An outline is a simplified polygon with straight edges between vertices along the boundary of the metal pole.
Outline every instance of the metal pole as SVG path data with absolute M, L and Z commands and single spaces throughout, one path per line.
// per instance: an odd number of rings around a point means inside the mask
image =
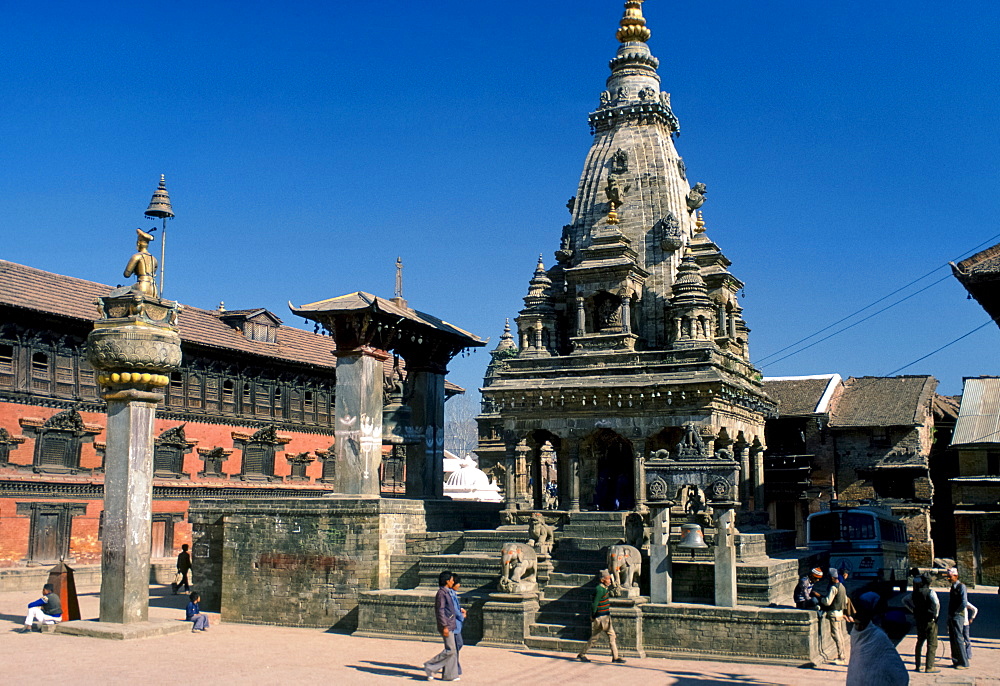
M 161 251 L 160 270 L 159 297 L 163 298 L 164 277 L 165 267 L 164 263 L 165 257 L 166 230 L 167 222 L 167 218 L 163 216 L 163 221 L 161 237 Z

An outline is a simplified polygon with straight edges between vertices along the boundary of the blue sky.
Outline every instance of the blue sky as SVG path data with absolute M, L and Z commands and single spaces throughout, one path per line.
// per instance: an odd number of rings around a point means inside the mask
M 603 89 L 623 3 L 619 0 L 469 2 L 179 2 L 22 3 L 5 8 L 0 96 L 0 258 L 115 285 L 133 245 L 134 228 L 154 225 L 141 215 L 161 173 L 165 173 L 177 216 L 169 225 L 165 295 L 200 307 L 268 307 L 291 325 L 306 325 L 288 312 L 286 301 L 301 304 L 359 289 L 391 297 L 396 255 L 405 262 L 405 295 L 412 305 L 496 342 L 506 316 L 515 317 L 539 252 L 550 265 L 591 139 L 586 120 Z M 685 2 L 650 0 L 644 6 L 663 82 L 683 127 L 678 145 L 692 180 L 708 183 L 707 228 L 746 285 L 744 304 L 755 361 L 811 334 L 1000 234 L 1000 144 L 997 133 L 1000 4 L 979 2 Z M 763 367 L 766 374 L 888 374 L 986 322 L 985 314 L 943 268 L 881 305 L 948 278 L 866 322 L 796 355 Z M 901 373 L 933 373 L 945 393 L 959 393 L 962 376 L 997 373 L 998 330 L 992 324 Z M 451 379 L 469 389 L 479 385 L 489 355 L 481 351 L 452 363 Z

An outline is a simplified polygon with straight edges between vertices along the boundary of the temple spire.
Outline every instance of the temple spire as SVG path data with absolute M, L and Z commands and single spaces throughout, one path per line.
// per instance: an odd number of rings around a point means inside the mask
M 620 23 L 620 27 L 615 34 L 620 43 L 637 42 L 647 42 L 651 36 L 651 32 L 646 26 L 646 21 L 642 14 L 642 4 L 644 0 L 627 0 L 625 4 L 625 11 Z

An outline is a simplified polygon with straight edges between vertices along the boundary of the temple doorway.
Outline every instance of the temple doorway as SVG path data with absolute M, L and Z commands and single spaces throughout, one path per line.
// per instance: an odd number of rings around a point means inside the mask
M 560 482 L 559 475 L 564 469 L 558 452 L 561 444 L 559 438 L 547 431 L 537 430 L 530 433 L 528 437 L 528 443 L 530 448 L 529 485 L 532 509 L 556 509 L 560 500 L 560 494 L 559 490 Z
M 588 461 L 593 467 L 593 481 L 587 480 L 593 485 L 592 498 L 593 509 L 604 511 L 632 510 L 635 505 L 634 476 L 634 456 L 631 443 L 620 435 L 609 429 L 602 429 L 593 435 L 589 443 L 592 459 Z

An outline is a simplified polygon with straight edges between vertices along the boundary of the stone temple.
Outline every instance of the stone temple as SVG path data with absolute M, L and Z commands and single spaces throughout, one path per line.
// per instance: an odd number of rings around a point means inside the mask
M 550 268 L 539 259 L 517 320 L 517 344 L 507 331 L 493 355 L 484 383 L 479 452 L 482 466 L 502 465 L 509 509 L 542 508 L 545 485 L 540 466 L 543 449 L 556 450 L 558 510 L 643 510 L 650 497 L 669 497 L 643 466 L 691 450 L 707 457 L 721 455 L 740 463 L 738 498 L 744 510 L 762 510 L 764 419 L 775 407 L 762 390 L 761 375 L 749 361 L 748 334 L 737 296 L 743 285 L 729 270 L 730 262 L 706 233 L 700 209 L 705 200 L 706 185 L 688 182 L 685 165 L 673 142 L 681 130 L 647 43 L 651 33 L 641 13 L 641 2 L 629 2 L 616 37 L 620 43 L 597 109 L 588 116 L 594 139 L 584 164 L 576 196 L 567 204 L 571 215 Z

